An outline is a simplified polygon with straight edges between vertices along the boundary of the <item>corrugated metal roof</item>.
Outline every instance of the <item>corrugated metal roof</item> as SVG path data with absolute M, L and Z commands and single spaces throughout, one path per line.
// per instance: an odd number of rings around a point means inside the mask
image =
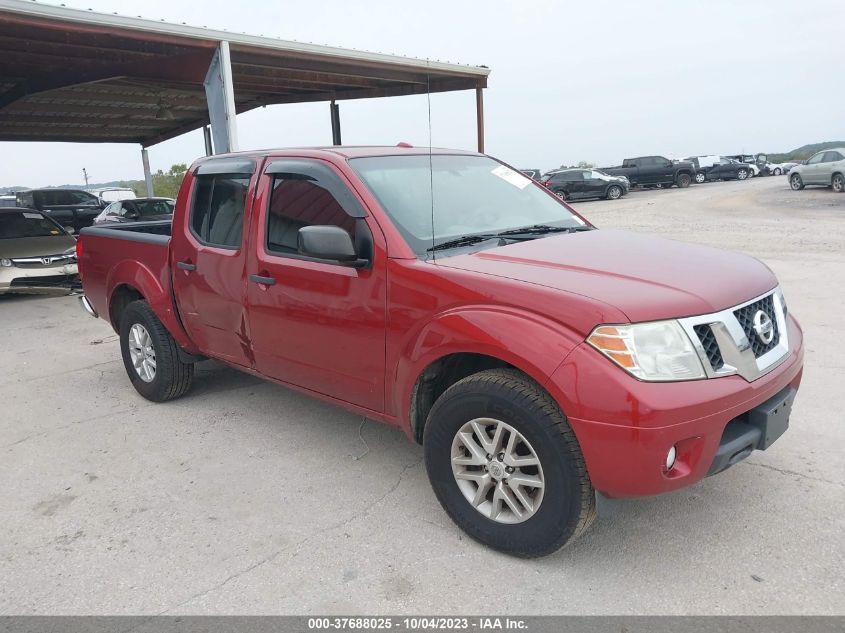
M 221 39 L 230 43 L 236 110 L 241 113 L 265 105 L 419 94 L 485 87 L 490 69 L 324 46 L 69 8 L 25 0 L 0 0 L 0 140 L 157 143 L 208 124 L 208 117 L 203 82 L 211 57 Z

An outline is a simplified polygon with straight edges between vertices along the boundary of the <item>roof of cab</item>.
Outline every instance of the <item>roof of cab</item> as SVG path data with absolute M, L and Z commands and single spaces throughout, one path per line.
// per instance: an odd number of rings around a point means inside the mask
M 386 156 L 421 155 L 435 154 L 482 155 L 477 152 L 457 149 L 439 148 L 430 148 L 426 146 L 416 147 L 403 145 L 391 146 L 365 146 L 317 146 L 253 150 L 209 156 L 198 159 L 193 164 L 197 165 L 214 161 L 234 158 L 249 159 L 258 159 L 271 156 L 319 157 L 321 155 L 328 157 L 339 157 L 346 159 L 365 157 Z

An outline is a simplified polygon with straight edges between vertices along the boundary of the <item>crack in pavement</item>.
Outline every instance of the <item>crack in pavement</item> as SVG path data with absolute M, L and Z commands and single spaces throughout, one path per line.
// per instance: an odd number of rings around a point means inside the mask
M 365 508 L 343 520 L 322 529 L 296 542 L 279 549 L 245 568 L 228 576 L 222 581 L 156 614 L 163 615 L 171 611 L 209 594 L 221 588 L 233 580 L 242 576 L 276 559 L 283 554 L 294 549 L 294 557 L 302 546 L 310 541 L 331 531 L 347 526 L 352 522 L 366 515 L 389 496 L 400 486 L 406 472 L 410 469 L 422 463 L 422 458 L 405 465 L 401 470 L 395 483 L 382 495 L 369 504 Z
M 745 460 L 744 464 L 752 466 L 755 466 L 787 475 L 791 475 L 806 479 L 813 481 L 830 484 L 842 487 L 845 487 L 845 483 L 839 482 L 818 477 L 813 477 L 799 472 L 786 469 L 778 468 L 774 466 Z

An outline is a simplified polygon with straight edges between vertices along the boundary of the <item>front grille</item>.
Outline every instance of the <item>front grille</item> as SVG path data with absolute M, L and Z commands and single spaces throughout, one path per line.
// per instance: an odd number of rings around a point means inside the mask
M 713 370 L 717 371 L 724 366 L 724 361 L 722 355 L 711 326 L 707 324 L 694 325 L 694 330 L 699 339 Z
M 18 268 L 27 269 L 59 268 L 64 265 L 76 263 L 76 256 L 72 254 L 66 255 L 58 255 L 46 256 L 49 263 L 45 264 L 40 257 L 33 257 L 12 259 L 13 264 Z
M 734 314 L 747 337 L 750 343 L 754 356 L 758 358 L 776 347 L 779 343 L 780 335 L 773 303 L 773 295 L 771 294 L 763 298 L 739 309 L 734 311 Z M 759 337 L 754 329 L 754 316 L 758 311 L 762 311 L 771 319 L 774 330 L 772 339 L 768 344 L 763 342 Z
M 13 288 L 34 288 L 57 287 L 70 287 L 77 277 L 76 275 L 52 275 L 48 276 L 26 277 L 13 279 L 9 285 Z

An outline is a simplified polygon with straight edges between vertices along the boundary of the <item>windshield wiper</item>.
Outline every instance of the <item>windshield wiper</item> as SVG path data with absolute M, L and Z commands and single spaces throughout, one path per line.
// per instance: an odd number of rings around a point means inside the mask
M 500 241 L 500 246 L 506 244 L 506 240 L 519 241 L 525 241 L 532 238 L 524 237 L 515 237 L 505 233 L 498 233 L 496 234 L 470 234 L 446 241 L 428 248 L 427 252 L 442 250 L 476 244 L 485 241 L 495 239 Z
M 563 227 L 548 225 L 539 224 L 530 226 L 512 229 L 497 233 L 498 236 L 505 236 L 527 234 L 541 234 L 561 232 L 566 232 L 571 233 L 575 232 L 593 230 L 593 227 L 585 225 L 572 226 L 568 227 Z

